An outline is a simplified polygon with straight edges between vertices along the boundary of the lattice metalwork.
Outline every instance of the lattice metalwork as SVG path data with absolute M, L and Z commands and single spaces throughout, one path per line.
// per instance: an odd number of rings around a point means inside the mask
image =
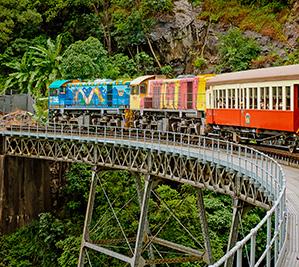
M 236 200 L 268 209 L 266 216 L 247 236 L 237 243 L 231 242 L 235 237 L 230 240 L 230 250 L 224 256 L 211 266 L 229 266 L 235 256 L 237 266 L 242 266 L 242 253 L 243 247 L 250 243 L 249 266 L 261 266 L 266 260 L 266 265 L 279 264 L 279 259 L 284 250 L 286 237 L 285 181 L 282 169 L 274 160 L 256 150 L 223 141 L 192 135 L 144 130 L 94 126 L 82 129 L 71 125 L 53 125 L 39 128 L 35 127 L 11 126 L 2 130 L 4 154 L 14 156 L 30 157 L 70 162 L 81 162 L 103 168 L 125 169 L 143 174 L 148 176 L 144 191 L 138 230 L 135 240 L 135 249 L 131 256 L 123 260 L 133 266 L 142 266 L 146 264 L 140 256 L 140 248 L 146 231 L 146 208 L 152 182 L 152 177 L 157 177 L 191 185 L 200 189 L 205 188 L 231 196 Z M 263 253 L 258 259 L 256 256 L 256 235 L 261 229 L 264 224 L 267 228 L 267 243 Z M 94 244 L 89 243 L 86 233 L 90 207 L 87 209 L 87 213 L 81 250 L 89 248 L 117 258 L 118 255 L 105 251 Z M 209 249 L 209 241 L 205 240 L 206 253 Z M 274 231 L 271 226 L 272 217 L 275 217 Z M 198 256 L 191 254 L 183 260 Z M 90 204 L 92 201 L 92 185 L 91 187 Z M 236 230 L 239 219 L 235 217 L 236 225 Z M 159 264 L 153 259 L 149 259 L 154 264 Z M 240 213 L 237 208 L 234 216 Z
M 232 169 L 216 164 L 198 159 L 171 153 L 166 153 L 162 151 L 149 149 L 140 149 L 126 145 L 117 145 L 109 143 L 97 143 L 81 141 L 52 139 L 32 139 L 12 136 L 6 138 L 6 154 L 10 155 L 28 157 L 41 158 L 51 160 L 71 162 L 79 162 L 111 168 L 124 169 L 142 173 L 149 173 L 152 175 L 182 183 L 187 183 L 199 188 L 205 188 L 237 198 L 256 206 L 262 207 L 268 209 L 271 203 L 271 199 L 262 192 L 260 185 L 245 175 L 243 175 Z M 147 163 L 151 160 L 151 166 Z

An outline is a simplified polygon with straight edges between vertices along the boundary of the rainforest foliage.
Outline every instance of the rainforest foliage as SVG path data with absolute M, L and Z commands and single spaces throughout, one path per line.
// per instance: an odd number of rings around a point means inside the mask
M 12 92 L 33 94 L 38 101 L 37 114 L 43 116 L 47 108 L 43 100 L 47 95 L 47 87 L 53 80 L 70 78 L 91 79 L 100 78 L 123 79 L 154 73 L 175 76 L 173 66 L 160 60 L 159 54 L 150 35 L 153 28 L 174 14 L 174 0 L 0 0 L 0 94 Z M 89 168 L 83 165 L 73 165 L 67 175 L 67 184 L 60 190 L 63 197 L 61 208 L 55 212 L 41 214 L 38 220 L 12 234 L 0 237 L 0 266 L 76 266 L 88 194 L 91 173 Z M 243 70 L 269 62 L 273 65 L 299 63 L 299 50 L 291 51 L 284 59 L 276 54 L 263 55 L 261 46 L 251 38 L 244 35 L 244 31 L 249 30 L 269 36 L 274 40 L 285 41 L 282 28 L 290 13 L 290 1 L 244 0 L 189 0 L 195 8 L 200 7 L 198 19 L 211 23 L 226 25 L 227 31 L 218 33 L 217 56 L 215 67 L 218 72 Z M 199 245 L 185 232 L 177 221 L 170 217 L 169 207 L 195 238 L 203 244 L 196 204 L 196 191 L 191 187 L 174 184 L 159 184 L 154 190 L 155 194 L 150 202 L 150 228 L 155 231 L 168 220 L 158 236 L 200 249 Z M 97 187 L 96 207 L 92 224 L 93 228 L 92 237 L 97 240 L 120 237 L 121 232 L 109 209 L 103 193 L 102 187 L 114 201 L 113 206 L 122 216 L 122 224 L 128 236 L 133 236 L 136 232 L 139 206 L 134 183 L 134 178 L 129 172 L 104 172 L 101 186 Z M 204 196 L 214 257 L 218 258 L 225 253 L 231 219 L 231 198 L 205 191 Z M 265 211 L 254 209 L 247 214 L 242 226 L 241 237 L 260 221 Z M 204 70 L 210 59 L 201 56 L 194 59 L 194 69 Z M 102 257 L 98 266 L 121 266 L 118 262 L 108 263 L 108 258 Z M 265 243 L 265 235 L 257 236 L 258 247 L 262 250 Z M 125 243 L 116 249 L 120 251 L 129 251 Z M 184 263 L 180 266 L 201 266 L 200 262 L 190 265 Z M 100 257 L 91 253 L 90 257 Z
M 31 266 L 76 266 L 78 258 L 85 212 L 88 196 L 91 173 L 90 167 L 82 164 L 73 164 L 68 172 L 66 185 L 60 190 L 64 200 L 56 212 L 40 214 L 39 219 L 9 235 L 0 237 L 0 266 L 12 266 L 16 267 Z M 139 214 L 139 202 L 134 175 L 125 171 L 103 171 L 100 176 L 96 190 L 95 207 L 92 219 L 90 236 L 92 240 L 118 239 L 124 237 L 118 223 L 120 223 L 127 237 L 134 237 L 137 231 Z M 162 238 L 201 250 L 204 245 L 197 205 L 197 191 L 191 186 L 172 183 L 163 184 L 159 183 L 152 192 L 149 211 L 149 224 L 152 234 Z M 225 253 L 231 221 L 232 211 L 232 198 L 222 195 L 218 195 L 210 191 L 204 191 L 204 199 L 214 259 L 219 258 Z M 240 238 L 248 234 L 251 228 L 258 223 L 265 214 L 264 210 L 254 208 L 247 213 L 240 229 Z M 94 254 L 90 251 L 89 256 L 94 266 L 124 266 L 124 264 L 98 254 Z M 115 251 L 128 254 L 129 248 L 125 241 L 120 242 L 122 243 L 106 245 Z M 257 235 L 258 246 L 261 251 L 266 243 L 266 235 Z M 115 218 L 108 204 L 105 194 L 109 197 L 111 205 L 118 216 L 119 222 Z M 203 266 L 202 263 L 193 263 L 192 265 L 184 264 L 175 266 Z M 178 254 L 169 252 L 162 257 L 174 257 Z
M 155 51 L 150 33 L 157 23 L 163 23 L 164 18 L 173 16 L 174 10 L 174 0 L 141 0 L 135 1 L 111 0 L 0 0 L 0 93 L 11 92 L 29 92 L 38 98 L 47 96 L 47 87 L 54 79 L 77 78 L 83 79 L 106 78 L 130 78 L 149 73 L 157 73 L 175 76 L 172 66 L 159 60 L 159 51 Z M 218 58 L 215 70 L 223 71 L 243 70 L 249 68 L 254 61 L 258 67 L 262 62 L 269 60 L 274 64 L 298 63 L 298 52 L 291 51 L 288 58 L 282 59 L 277 55 L 261 55 L 259 45 L 249 38 L 244 36 L 242 31 L 253 30 L 279 40 L 284 40 L 282 28 L 290 13 L 290 4 L 292 0 L 287 1 L 279 0 L 272 1 L 262 0 L 249 1 L 223 0 L 188 0 L 195 8 L 200 5 L 201 9 L 197 18 L 210 22 L 229 25 L 235 28 L 223 34 L 219 32 Z M 203 70 L 210 59 L 200 57 L 194 60 L 194 69 Z

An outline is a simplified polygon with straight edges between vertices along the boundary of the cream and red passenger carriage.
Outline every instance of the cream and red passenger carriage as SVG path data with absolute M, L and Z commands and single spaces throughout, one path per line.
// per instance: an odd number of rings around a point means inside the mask
M 298 142 L 299 124 L 299 65 L 292 65 L 288 66 L 276 67 L 231 73 L 217 75 L 207 82 L 207 100 L 206 121 L 215 134 L 233 141 L 250 141 L 254 140 L 258 143 L 262 142 L 264 143 L 288 146 L 290 150 L 293 150 Z

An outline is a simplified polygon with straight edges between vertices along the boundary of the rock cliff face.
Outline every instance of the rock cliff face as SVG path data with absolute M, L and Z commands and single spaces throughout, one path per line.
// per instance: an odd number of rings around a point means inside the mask
M 224 33 L 228 30 L 229 25 L 210 23 L 197 18 L 201 11 L 201 7 L 194 8 L 188 0 L 180 0 L 174 2 L 174 6 L 173 15 L 161 18 L 156 26 L 152 31 L 150 36 L 155 48 L 159 53 L 162 62 L 166 64 L 172 65 L 177 73 L 182 74 L 194 72 L 193 63 L 194 58 L 199 56 L 207 59 L 207 66 L 204 72 L 214 72 L 213 66 L 217 61 L 217 47 L 219 34 Z M 255 39 L 261 47 L 262 55 L 266 55 L 270 51 L 275 51 L 279 57 L 284 56 L 287 50 L 293 50 L 299 47 L 299 1 L 294 1 L 292 10 L 288 20 L 284 27 L 284 33 L 287 39 L 284 43 L 270 37 L 251 31 L 245 31 L 244 35 Z
M 293 7 L 291 11 L 291 14 L 287 22 L 284 27 L 284 33 L 286 36 L 290 47 L 299 47 L 299 1 L 295 0 L 294 2 L 293 0 Z
M 29 159 L 17 157 L 0 156 L 0 234 L 10 232 L 21 226 L 26 224 L 36 218 L 42 212 L 53 210 L 57 204 L 58 192 L 59 187 L 64 183 L 60 171 L 63 170 L 63 165 L 46 161 L 35 159 Z

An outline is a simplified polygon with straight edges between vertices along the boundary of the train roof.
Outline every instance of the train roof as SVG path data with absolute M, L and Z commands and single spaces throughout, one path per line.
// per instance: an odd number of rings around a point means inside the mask
M 155 75 L 144 75 L 146 76 L 142 76 L 135 78 L 137 79 L 132 80 L 130 84 L 132 86 L 137 86 L 146 81 L 150 79 L 154 79 L 155 77 Z
M 49 88 L 53 89 L 57 89 L 59 88 L 70 81 L 71 80 L 57 80 L 53 82 L 49 85 Z
M 233 84 L 239 83 L 260 82 L 272 81 L 287 80 L 299 80 L 299 64 L 294 65 L 290 65 L 286 66 L 274 67 L 259 69 L 250 70 L 237 72 L 221 74 L 215 76 L 207 81 L 207 85 L 212 86 L 212 85 Z
M 99 79 L 92 81 L 88 81 L 70 80 L 57 80 L 55 81 L 50 84 L 49 88 L 53 89 L 57 89 L 63 86 L 75 87 L 78 86 L 89 86 L 108 85 L 129 85 L 130 83 L 130 81 L 124 80 L 118 80 L 114 81 L 110 79 Z

